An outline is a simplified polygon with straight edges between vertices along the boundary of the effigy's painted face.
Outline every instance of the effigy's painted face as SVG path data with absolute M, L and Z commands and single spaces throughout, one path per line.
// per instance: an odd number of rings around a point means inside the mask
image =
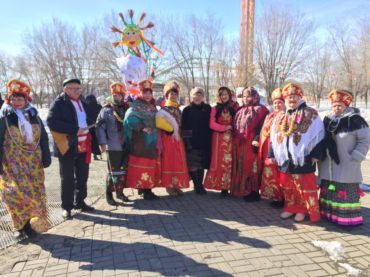
M 138 47 L 141 41 L 141 31 L 138 27 L 134 26 L 129 26 L 124 29 L 122 33 L 122 43 L 127 46 L 127 47 L 132 48 Z

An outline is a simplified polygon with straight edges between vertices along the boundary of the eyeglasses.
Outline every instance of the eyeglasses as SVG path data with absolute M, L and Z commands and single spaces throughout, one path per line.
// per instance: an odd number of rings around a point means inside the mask
M 65 87 L 70 90 L 77 91 L 82 90 L 82 88 L 80 87 Z

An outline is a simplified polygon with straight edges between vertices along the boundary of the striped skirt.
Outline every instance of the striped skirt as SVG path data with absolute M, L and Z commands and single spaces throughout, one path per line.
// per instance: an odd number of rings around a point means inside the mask
M 327 219 L 332 222 L 336 223 L 340 225 L 358 225 L 363 223 L 363 218 L 361 215 L 361 210 L 360 197 L 363 193 L 359 188 L 359 184 L 349 183 L 341 183 L 333 181 L 322 180 L 321 184 L 320 197 L 320 208 L 322 217 Z

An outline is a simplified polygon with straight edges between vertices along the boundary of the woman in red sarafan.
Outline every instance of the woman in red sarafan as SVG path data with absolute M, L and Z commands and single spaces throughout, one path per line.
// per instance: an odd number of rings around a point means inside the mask
M 234 129 L 234 139 L 232 177 L 231 196 L 244 196 L 244 200 L 249 201 L 256 201 L 260 200 L 259 191 L 258 160 L 258 144 L 260 131 L 264 120 L 269 111 L 265 106 L 260 104 L 260 98 L 258 92 L 252 87 L 248 87 L 243 89 L 242 96 L 243 106 L 238 110 L 233 121 Z
M 282 189 L 280 184 L 279 175 L 277 164 L 268 158 L 268 153 L 270 146 L 270 134 L 272 123 L 277 114 L 285 109 L 285 105 L 284 100 L 282 96 L 282 88 L 277 88 L 272 92 L 271 97 L 272 102 L 273 106 L 273 111 L 266 117 L 263 125 L 261 131 L 259 143 L 258 160 L 258 173 L 261 179 L 261 190 L 260 188 L 261 197 L 264 199 L 272 200 L 271 206 L 278 208 L 283 208 L 283 196 Z
M 160 161 L 158 147 L 158 133 L 155 122 L 155 116 L 157 111 L 152 93 L 152 84 L 149 80 L 145 80 L 139 83 L 139 89 L 140 93 L 139 97 L 135 100 L 127 111 L 123 122 L 124 126 L 125 140 L 129 147 L 130 151 L 128 165 L 126 184 L 127 187 L 139 189 L 139 194 L 143 194 L 144 200 L 154 200 L 160 198 L 152 192 L 152 188 L 161 186 L 160 173 Z
M 181 189 L 189 187 L 189 178 L 184 144 L 180 134 L 181 126 L 181 113 L 178 101 L 180 86 L 174 81 L 169 81 L 164 87 L 165 101 L 164 105 L 156 116 L 156 127 L 161 130 L 160 135 L 162 145 L 161 162 L 161 174 L 162 184 L 170 195 L 177 196 L 181 196 L 182 192 Z
M 232 124 L 235 113 L 238 107 L 237 102 L 232 101 L 232 95 L 231 90 L 227 87 L 219 87 L 218 94 L 217 105 L 211 109 L 210 122 L 210 127 L 213 131 L 212 136 L 212 155 L 211 164 L 206 176 L 204 185 L 206 189 L 221 190 L 221 196 L 227 196 L 231 183 L 232 159 L 232 145 L 233 139 Z

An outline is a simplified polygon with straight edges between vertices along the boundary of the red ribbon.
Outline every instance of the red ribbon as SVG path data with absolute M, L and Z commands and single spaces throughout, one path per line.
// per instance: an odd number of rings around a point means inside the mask
M 360 197 L 364 197 L 365 195 L 365 194 L 361 188 L 358 189 L 358 194 Z
M 344 198 L 342 199 L 347 200 L 347 193 L 344 191 L 339 191 L 338 194 L 338 198 Z

